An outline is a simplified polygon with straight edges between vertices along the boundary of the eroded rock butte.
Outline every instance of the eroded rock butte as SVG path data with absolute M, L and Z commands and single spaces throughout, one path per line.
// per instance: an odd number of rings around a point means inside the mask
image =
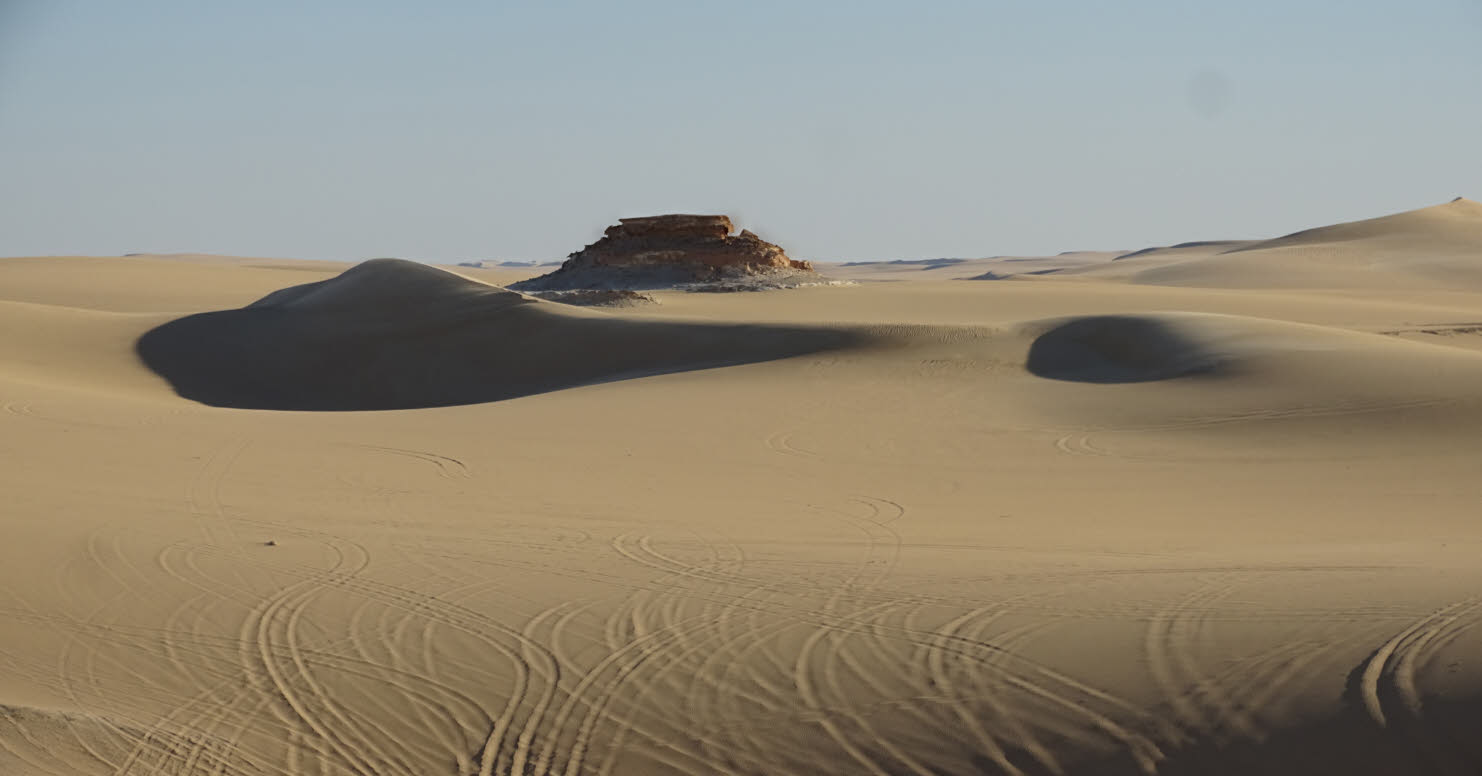
M 590 288 L 654 288 L 703 284 L 753 283 L 783 285 L 817 276 L 810 262 L 789 259 L 781 247 L 764 240 L 747 229 L 733 235 L 735 227 L 729 216 L 675 214 L 621 219 L 619 224 L 606 228 L 603 238 L 575 253 L 555 272 L 511 286 L 526 291 Z

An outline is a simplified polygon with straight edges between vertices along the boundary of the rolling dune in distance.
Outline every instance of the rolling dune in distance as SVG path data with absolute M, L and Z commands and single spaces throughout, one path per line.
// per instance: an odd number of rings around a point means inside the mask
M 1145 252 L 1084 270 L 1085 274 L 1115 276 L 1136 283 L 1208 287 L 1286 289 L 1295 288 L 1345 288 L 1449 290 L 1482 288 L 1482 269 L 1476 261 L 1476 247 L 1482 240 L 1482 204 L 1462 197 L 1448 203 L 1382 217 L 1311 229 L 1278 238 L 1261 241 L 1219 241 Z
M 1482 205 L 1464 201 L 1275 238 L 1159 249 L 839 268 L 855 284 L 729 295 L 655 291 L 661 305 L 598 311 L 536 299 L 501 287 L 540 270 L 447 269 L 387 258 L 356 264 L 179 256 L 0 258 L 0 525 L 0 771 L 9 774 L 1201 774 L 1468 774 L 1482 769 L 1482 519 L 1482 476 Z

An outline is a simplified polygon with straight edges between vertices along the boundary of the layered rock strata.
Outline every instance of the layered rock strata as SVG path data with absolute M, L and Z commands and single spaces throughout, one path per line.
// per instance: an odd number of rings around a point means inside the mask
M 541 290 L 611 288 L 629 289 L 741 283 L 766 287 L 799 284 L 817 275 L 809 262 L 790 259 L 781 248 L 744 229 L 733 235 L 734 225 L 728 216 L 676 214 L 624 219 L 605 230 L 603 238 L 573 254 L 555 272 L 510 286 L 520 290 Z

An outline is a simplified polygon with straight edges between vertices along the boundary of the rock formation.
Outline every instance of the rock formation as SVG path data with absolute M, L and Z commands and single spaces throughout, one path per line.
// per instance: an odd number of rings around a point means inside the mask
M 732 221 L 725 215 L 675 215 L 620 219 L 620 223 L 606 229 L 603 238 L 572 255 L 555 272 L 510 286 L 527 291 L 597 288 L 654 288 L 722 284 L 761 288 L 793 285 L 817 277 L 810 262 L 789 259 L 781 248 L 744 229 L 734 235 Z

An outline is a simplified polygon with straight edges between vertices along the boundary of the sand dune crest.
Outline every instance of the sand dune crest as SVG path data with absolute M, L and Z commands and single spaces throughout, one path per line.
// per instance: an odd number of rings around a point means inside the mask
M 1061 270 L 1055 273 L 1156 285 L 1219 288 L 1273 289 L 1391 289 L 1482 290 L 1482 204 L 1461 197 L 1444 204 L 1379 217 L 1312 228 L 1268 240 L 1190 242 L 1164 248 L 1151 248 L 1124 254 L 1109 262 Z
M 359 263 L 335 277 L 321 281 L 289 287 L 276 291 L 249 305 L 248 309 L 277 307 L 304 310 L 329 310 L 391 313 L 390 306 L 440 305 L 445 307 L 454 303 L 475 301 L 482 307 L 536 302 L 532 298 L 443 269 L 402 259 L 382 258 Z
M 1482 244 L 1482 203 L 1459 197 L 1447 203 L 1384 216 L 1303 230 L 1270 240 L 1239 246 L 1224 252 L 1233 253 L 1306 245 L 1376 239 L 1391 240 L 1420 240 L 1422 246 L 1440 243 L 1454 243 L 1475 248 Z

